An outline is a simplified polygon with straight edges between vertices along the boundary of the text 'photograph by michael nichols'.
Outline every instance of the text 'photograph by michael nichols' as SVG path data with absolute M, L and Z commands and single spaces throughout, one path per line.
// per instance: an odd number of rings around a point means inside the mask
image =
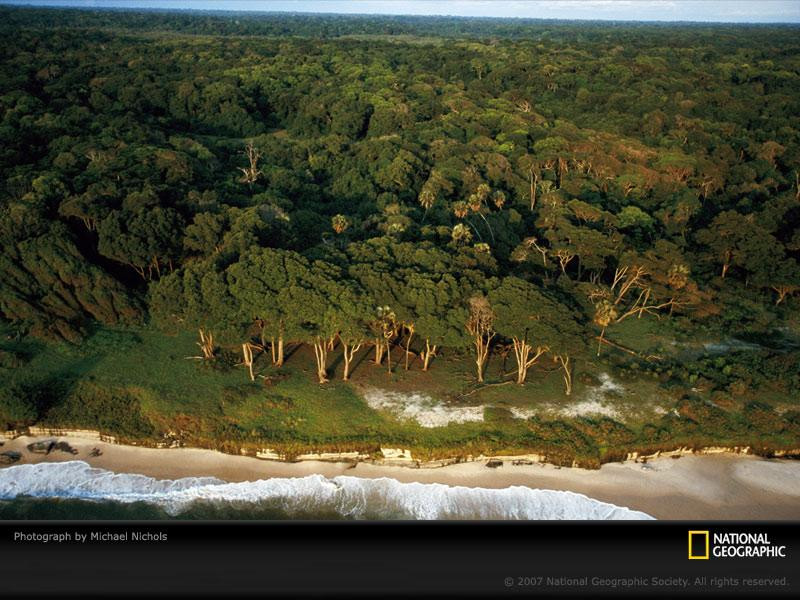
M 0 0 L 0 576 L 6 597 L 172 596 L 177 597 L 369 597 L 430 595 L 458 597 L 799 597 L 800 583 L 800 2 L 793 0 L 451 0 Z

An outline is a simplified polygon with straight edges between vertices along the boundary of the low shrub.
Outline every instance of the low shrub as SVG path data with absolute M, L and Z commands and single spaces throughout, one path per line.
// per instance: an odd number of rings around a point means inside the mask
M 80 382 L 61 402 L 50 409 L 43 418 L 43 423 L 65 427 L 77 427 L 93 429 L 123 437 L 134 438 L 150 438 L 158 434 L 152 422 L 142 413 L 140 402 L 137 396 L 125 389 L 110 389 L 88 382 Z

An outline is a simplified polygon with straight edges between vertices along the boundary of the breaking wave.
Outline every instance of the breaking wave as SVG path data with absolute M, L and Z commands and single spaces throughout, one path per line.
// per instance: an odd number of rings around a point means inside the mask
M 338 518 L 380 520 L 394 519 L 425 520 L 446 519 L 563 520 L 652 519 L 647 514 L 595 500 L 577 493 L 514 486 L 503 489 L 474 488 L 430 483 L 403 483 L 390 478 L 369 479 L 349 476 L 326 477 L 314 475 L 297 478 L 273 478 L 249 482 L 230 483 L 211 477 L 194 477 L 175 480 L 159 480 L 144 475 L 117 473 L 93 467 L 82 461 L 10 466 L 0 470 L 0 499 L 11 500 L 23 497 L 128 503 L 143 502 L 155 505 L 174 518 L 200 505 L 210 505 L 217 510 L 229 508 L 233 511 L 255 507 L 277 510 L 289 517 L 313 518 L 317 515 L 334 515 Z

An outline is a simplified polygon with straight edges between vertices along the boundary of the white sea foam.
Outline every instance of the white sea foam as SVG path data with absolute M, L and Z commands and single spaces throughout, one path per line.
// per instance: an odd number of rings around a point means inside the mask
M 93 467 L 82 461 L 10 466 L 0 470 L 0 499 L 12 499 L 22 495 L 44 498 L 70 498 L 127 502 L 142 501 L 158 505 L 171 515 L 178 515 L 197 502 L 205 502 L 220 506 L 244 507 L 254 504 L 280 509 L 290 515 L 334 512 L 348 519 L 498 519 L 597 520 L 620 519 L 652 519 L 647 514 L 595 500 L 577 493 L 514 486 L 502 489 L 474 488 L 439 484 L 405 483 L 389 478 L 370 479 L 348 476 L 338 476 L 331 479 L 318 475 L 295 478 L 274 478 L 250 482 L 228 483 L 211 477 L 162 480 L 134 474 L 119 474 Z

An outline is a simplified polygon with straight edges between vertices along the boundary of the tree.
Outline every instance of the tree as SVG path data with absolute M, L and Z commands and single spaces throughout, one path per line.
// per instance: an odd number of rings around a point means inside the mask
M 490 348 L 491 342 L 496 333 L 494 329 L 495 314 L 487 298 L 481 295 L 470 297 L 468 304 L 470 309 L 466 323 L 466 329 L 472 337 L 476 353 L 475 362 L 477 369 L 477 382 L 483 382 L 484 369 Z
M 201 351 L 199 359 L 212 360 L 216 354 L 218 341 L 228 342 L 241 341 L 252 321 L 242 314 L 241 308 L 231 291 L 223 265 L 210 258 L 203 261 L 195 261 L 175 271 L 152 283 L 149 290 L 149 304 L 154 321 L 163 327 L 174 328 L 198 332 L 199 338 L 197 345 Z
M 323 384 L 328 382 L 327 356 L 340 329 L 343 319 L 347 319 L 347 313 L 343 311 L 342 306 L 351 302 L 351 298 L 342 299 L 347 293 L 347 288 L 338 281 L 342 277 L 336 266 L 320 261 L 310 262 L 298 257 L 294 257 L 286 262 L 288 285 L 278 292 L 278 303 L 287 309 L 286 316 L 286 329 L 292 337 L 313 347 L 316 361 L 318 382 Z
M 583 354 L 585 348 L 584 339 L 585 335 L 583 327 L 576 317 L 573 311 L 561 304 L 553 304 L 553 313 L 549 322 L 550 327 L 544 328 L 540 335 L 540 340 L 547 345 L 550 354 L 556 364 L 560 365 L 564 382 L 565 395 L 569 396 L 572 392 L 572 375 L 574 367 L 573 359 Z
M 776 306 L 780 304 L 788 297 L 800 291 L 800 268 L 794 258 L 785 258 L 775 263 L 773 263 L 766 276 L 769 282 L 769 286 L 778 294 L 775 302 Z
M 336 234 L 341 234 L 350 227 L 350 223 L 346 216 L 338 214 L 331 218 L 332 227 Z
M 245 147 L 244 153 L 249 163 L 247 167 L 239 167 L 239 169 L 242 173 L 241 182 L 251 185 L 256 182 L 263 173 L 261 169 L 259 168 L 258 163 L 262 155 L 260 151 L 256 149 L 252 143 L 248 143 Z
M 735 211 L 724 211 L 713 219 L 708 229 L 703 229 L 696 234 L 697 241 L 707 247 L 710 259 L 721 265 L 720 278 L 725 278 L 731 266 L 746 267 L 749 252 L 753 249 L 751 243 L 752 239 L 758 244 L 767 239 L 770 234 L 757 226 L 752 215 L 746 217 Z
M 254 346 L 248 342 L 242 344 L 243 359 L 243 363 L 248 369 L 250 380 L 253 381 L 255 380 L 255 376 L 253 370 L 253 365 L 254 361 L 253 352 Z
M 332 304 L 333 320 L 337 329 L 337 335 L 342 346 L 344 363 L 342 377 L 344 381 L 349 380 L 352 362 L 356 354 L 363 345 L 369 334 L 366 322 L 368 318 L 370 307 L 363 294 L 362 290 L 358 289 L 356 285 L 348 282 L 337 287 L 339 293 L 329 296 L 329 300 Z
M 297 284 L 297 278 L 308 268 L 306 260 L 296 253 L 289 251 L 266 248 L 253 248 L 241 257 L 239 261 L 229 266 L 226 271 L 231 295 L 235 298 L 241 318 L 258 324 L 261 345 L 266 348 L 268 339 L 273 364 L 279 367 L 283 365 L 288 322 L 296 309 L 283 295 L 285 290 Z
M 175 234 L 183 229 L 183 219 L 174 209 L 156 207 L 151 209 L 131 214 L 126 211 L 115 211 L 101 222 L 98 227 L 98 251 L 105 256 L 132 267 L 145 280 L 151 280 L 154 274 L 160 278 L 162 265 L 169 266 L 171 271 L 174 267 L 174 261 L 179 257 L 181 244 L 180 237 Z
M 517 384 L 525 383 L 528 369 L 549 349 L 546 345 L 540 344 L 536 334 L 543 325 L 551 302 L 530 283 L 515 277 L 507 277 L 502 280 L 500 285 L 489 293 L 489 298 L 495 314 L 495 327 L 499 335 L 512 340 L 517 366 Z
M 369 322 L 369 326 L 375 338 L 375 364 L 380 366 L 384 352 L 387 354 L 387 369 L 390 374 L 392 368 L 391 357 L 391 343 L 398 334 L 399 326 L 396 315 L 389 305 L 376 307 L 373 319 Z
M 598 343 L 597 356 L 600 356 L 601 348 L 604 338 L 605 332 L 609 325 L 615 322 L 619 315 L 615 305 L 607 298 L 603 297 L 595 305 L 595 310 L 593 322 L 601 328 L 600 335 L 598 339 Z
M 416 325 L 421 337 L 425 339 L 425 345 L 420 354 L 424 372 L 429 369 L 431 361 L 443 346 L 458 349 L 466 347 L 469 342 L 464 327 L 467 317 L 467 311 L 460 303 L 467 292 L 452 274 L 412 273 L 409 277 L 407 287 L 408 301 L 413 307 L 413 311 L 416 316 Z
M 141 321 L 142 307 L 138 300 L 119 282 L 96 265 L 88 262 L 75 243 L 67 227 L 61 223 L 44 221 L 30 206 L 17 211 L 12 206 L 0 210 L 0 313 L 9 321 L 26 324 L 34 335 L 78 342 L 86 331 L 86 326 L 95 321 L 108 325 L 130 325 Z
M 527 174 L 529 195 L 529 207 L 532 212 L 534 210 L 536 203 L 536 196 L 541 174 L 541 169 L 538 160 L 531 155 L 526 154 L 520 158 L 519 163 L 520 168 Z
M 226 215 L 206 212 L 202 212 L 195 216 L 192 224 L 186 226 L 183 244 L 184 248 L 190 251 L 196 252 L 203 256 L 208 256 L 213 253 L 221 251 L 223 244 L 223 236 L 229 224 Z
M 472 233 L 468 227 L 463 223 L 457 223 L 453 228 L 451 236 L 453 241 L 457 243 L 469 243 L 472 239 Z

